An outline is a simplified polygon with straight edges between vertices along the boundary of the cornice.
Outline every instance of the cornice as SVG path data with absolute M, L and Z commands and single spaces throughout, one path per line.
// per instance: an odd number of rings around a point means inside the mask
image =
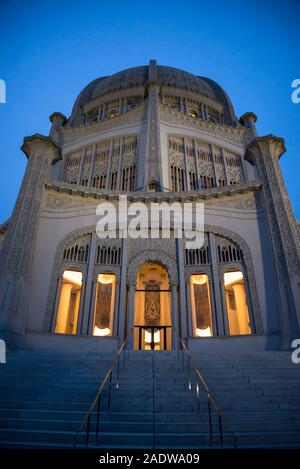
M 59 181 L 47 181 L 45 185 L 46 190 L 69 195 L 79 196 L 83 198 L 89 199 L 89 201 L 95 200 L 119 200 L 119 195 L 127 195 L 129 201 L 152 202 L 160 202 L 164 201 L 168 202 L 181 201 L 179 202 L 190 201 L 201 201 L 217 199 L 225 197 L 256 192 L 261 189 L 261 183 L 257 179 L 248 183 L 237 185 L 213 188 L 214 189 L 204 189 L 196 191 L 187 191 L 182 193 L 164 192 L 151 193 L 142 191 L 136 192 L 126 192 L 102 190 L 98 190 L 91 188 L 75 187 L 74 185 Z

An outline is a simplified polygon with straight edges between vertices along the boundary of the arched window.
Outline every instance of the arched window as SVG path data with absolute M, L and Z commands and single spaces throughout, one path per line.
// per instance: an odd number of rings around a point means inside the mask
M 208 337 L 213 335 L 212 317 L 211 310 L 210 291 L 208 278 L 207 274 L 190 275 L 191 306 L 192 312 L 193 335 L 197 337 Z
M 251 328 L 248 309 L 244 277 L 242 272 L 238 270 L 231 271 L 224 272 L 224 284 L 226 304 L 227 315 L 230 335 L 236 335 L 251 334 Z
M 96 293 L 94 312 L 93 331 L 93 335 L 98 336 L 112 336 L 113 334 L 114 306 L 115 308 L 115 298 L 116 276 L 113 274 L 99 274 L 97 278 Z
M 65 270 L 64 272 L 60 290 L 55 329 L 55 333 L 76 334 L 77 330 L 78 316 L 80 303 L 82 282 L 82 273 L 74 270 Z

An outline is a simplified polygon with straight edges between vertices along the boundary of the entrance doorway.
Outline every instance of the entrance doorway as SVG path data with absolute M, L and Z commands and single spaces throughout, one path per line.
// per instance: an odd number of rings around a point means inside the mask
M 142 266 L 138 272 L 135 292 L 134 313 L 134 350 L 170 350 L 172 345 L 171 310 L 171 299 L 168 273 L 160 264 L 148 263 Z

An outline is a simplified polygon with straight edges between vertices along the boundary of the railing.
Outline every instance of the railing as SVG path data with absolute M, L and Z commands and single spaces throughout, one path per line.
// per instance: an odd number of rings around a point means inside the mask
M 96 438 L 95 445 L 99 441 L 100 429 L 101 403 L 101 398 L 103 394 L 106 384 L 109 383 L 108 397 L 107 402 L 107 409 L 110 410 L 111 404 L 111 397 L 112 381 L 113 373 L 116 367 L 117 379 L 117 386 L 118 386 L 120 367 L 120 358 L 123 352 L 123 361 L 122 366 L 124 372 L 125 366 L 125 353 L 127 344 L 130 337 L 133 331 L 133 328 L 131 328 L 128 333 L 126 338 L 117 352 L 112 365 L 108 371 L 104 379 L 101 384 L 97 393 L 89 409 L 85 415 L 79 427 L 74 434 L 74 441 L 73 446 L 76 447 L 78 442 L 78 435 L 86 428 L 85 442 L 87 447 L 89 446 L 90 432 L 92 415 L 97 405 L 96 427 L 95 438 Z
M 175 328 L 173 328 L 176 334 L 180 346 L 178 348 L 178 360 L 180 357 L 180 348 L 182 353 L 182 367 L 185 372 L 185 365 L 184 352 L 187 358 L 188 380 L 188 386 L 191 391 L 193 387 L 191 371 L 193 370 L 195 375 L 195 387 L 198 412 L 201 408 L 200 401 L 200 388 L 202 387 L 207 397 L 208 414 L 209 424 L 209 446 L 212 446 L 214 434 L 213 427 L 213 418 L 215 414 L 217 417 L 217 421 L 219 437 L 219 443 L 222 448 L 224 445 L 224 431 L 231 435 L 234 448 L 237 448 L 237 438 L 234 432 L 230 428 L 222 412 L 216 403 L 208 386 L 203 376 L 194 361 L 184 341 Z
M 148 332 L 150 331 L 150 334 L 151 340 L 147 342 L 144 340 L 150 347 L 151 350 L 155 350 L 155 345 L 158 343 L 160 344 L 160 350 L 167 350 L 167 331 L 168 329 L 172 330 L 172 326 L 164 325 L 135 325 L 134 328 L 139 330 L 138 331 L 138 349 L 141 350 L 143 349 L 143 345 L 142 334 L 143 331 Z M 155 333 L 159 331 L 163 331 L 163 340 L 162 342 L 161 337 L 159 342 L 155 341 Z

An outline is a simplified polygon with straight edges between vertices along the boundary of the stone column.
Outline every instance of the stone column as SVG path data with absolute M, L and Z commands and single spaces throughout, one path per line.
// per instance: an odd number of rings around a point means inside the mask
M 85 296 L 83 314 L 82 323 L 80 331 L 81 334 L 86 335 L 89 333 L 89 327 L 88 327 L 90 315 L 94 312 L 93 305 L 91 303 L 92 285 L 93 281 L 94 269 L 95 258 L 96 246 L 96 233 L 92 234 L 88 266 L 86 282 Z
M 180 314 L 181 324 L 181 332 L 183 338 L 187 337 L 188 333 L 188 329 L 187 325 L 188 323 L 186 303 L 185 283 L 184 266 L 184 258 L 185 240 L 177 238 L 176 242 L 177 246 L 177 253 L 178 271 L 179 275 L 180 295 L 180 308 L 181 316 Z
M 185 336 L 182 335 L 182 331 L 179 330 L 178 311 L 178 293 L 177 284 L 171 284 L 171 301 L 172 321 L 172 327 L 176 329 L 177 329 L 178 333 L 185 339 Z M 177 335 L 173 330 L 172 333 L 172 349 L 177 349 L 178 347 L 177 339 Z
M 95 143 L 93 146 L 92 153 L 92 157 L 90 167 L 89 178 L 88 183 L 88 187 L 90 187 L 92 186 L 92 182 L 94 169 L 95 158 L 97 145 Z
M 76 334 L 80 335 L 83 334 L 82 329 L 83 331 L 84 307 L 86 303 L 85 300 L 87 288 L 86 289 L 87 284 L 86 279 L 86 274 L 83 274 L 82 279 L 81 291 L 80 296 L 80 301 L 78 315 L 77 327 Z M 86 334 L 86 332 L 83 333 Z
M 122 172 L 122 164 L 123 146 L 123 137 L 121 137 L 120 142 L 119 157 L 118 166 L 117 181 L 116 186 L 117 190 L 121 190 Z
M 59 304 L 57 314 L 57 318 L 55 326 L 55 332 L 60 333 L 65 333 L 66 326 L 68 315 L 69 306 L 70 302 L 70 298 L 71 292 L 73 285 L 68 283 L 63 283 L 61 287 L 60 294 Z
M 217 187 L 219 186 L 218 181 L 216 166 L 215 158 L 215 154 L 214 145 L 211 144 L 210 147 L 211 157 L 212 155 L 213 170 L 215 182 L 215 186 Z
M 209 235 L 209 243 L 211 255 L 211 260 L 213 283 L 213 291 L 212 293 L 214 298 L 215 312 L 216 317 L 215 320 L 215 324 L 217 325 L 217 329 L 216 334 L 222 336 L 225 334 L 224 321 L 224 317 L 222 303 L 221 292 L 221 288 L 219 276 L 216 247 L 214 235 L 210 231 Z
M 97 279 L 98 275 L 94 275 L 91 292 L 91 298 L 90 315 L 88 325 L 88 335 L 92 335 L 93 333 L 94 316 L 95 310 L 95 305 L 97 290 Z
M 236 304 L 236 307 L 238 318 L 239 333 L 242 334 L 248 334 L 248 321 L 247 323 L 248 316 L 245 287 L 244 289 L 244 283 L 237 283 L 232 285 L 233 290 Z M 249 317 L 249 321 L 250 323 L 250 319 Z
M 81 151 L 80 164 L 78 173 L 77 178 L 77 184 L 80 185 L 82 173 L 83 171 L 84 162 L 86 151 L 86 147 L 83 147 Z
M 110 187 L 110 182 L 111 168 L 112 154 L 113 148 L 113 144 L 114 142 L 112 138 L 110 141 L 109 152 L 107 164 L 107 172 L 106 181 L 106 185 L 105 189 L 108 190 Z
M 189 171 L 188 164 L 188 160 L 186 144 L 186 138 L 183 139 L 184 151 L 184 155 L 185 169 L 186 189 L 186 190 L 190 191 L 191 189 L 190 184 Z
M 127 335 L 129 332 L 130 328 L 134 326 L 134 307 L 135 287 L 135 283 L 130 283 L 129 286 L 128 310 L 128 314 L 127 331 Z M 128 344 L 128 346 L 131 350 L 133 347 L 133 333 L 132 333 L 129 339 Z
M 125 331 L 126 311 L 126 307 L 127 285 L 127 273 L 128 251 L 128 239 L 124 237 L 122 244 L 122 255 L 120 287 L 119 315 L 118 336 L 122 342 L 125 338 Z
M 281 328 L 281 348 L 290 349 L 292 338 L 298 338 L 300 333 L 300 241 L 299 233 L 279 165 L 279 159 L 285 151 L 283 139 L 269 135 L 264 137 L 257 137 L 249 144 L 246 150 L 246 160 L 256 165 L 261 182 L 265 209 L 267 216 L 274 257 L 274 262 L 276 269 L 278 285 L 278 305 Z
M 159 95 L 160 87 L 157 76 L 157 66 L 155 60 L 150 60 L 149 67 L 149 73 L 147 86 L 148 88 L 148 92 L 146 132 L 146 147 L 145 170 L 144 188 L 146 189 L 149 181 L 156 181 L 160 188 L 162 185 L 161 155 L 160 134 L 160 117 L 159 112 L 160 106 Z
M 119 320 L 119 304 L 120 286 L 120 282 L 118 278 L 116 279 L 115 298 L 114 312 L 113 325 L 113 336 L 116 337 L 118 336 Z
M 223 164 L 225 179 L 225 185 L 228 186 L 230 182 L 229 179 L 227 164 L 226 157 L 224 153 L 224 151 L 222 147 L 221 148 L 221 152 L 222 156 Z
M 191 298 L 190 277 L 189 275 L 188 275 L 185 280 L 186 289 L 186 293 L 187 313 L 187 323 L 188 337 L 193 337 L 194 335 L 192 321 L 192 317 Z
M 21 334 L 25 333 L 32 263 L 39 220 L 40 207 L 46 179 L 51 165 L 60 158 L 60 149 L 51 138 L 37 134 L 24 138 L 22 149 L 28 158 L 28 163 L 20 190 L 3 244 L 1 252 L 0 281 L 0 330 L 9 331 L 13 334 Z M 14 295 L 3 305 L 8 279 L 14 286 Z

